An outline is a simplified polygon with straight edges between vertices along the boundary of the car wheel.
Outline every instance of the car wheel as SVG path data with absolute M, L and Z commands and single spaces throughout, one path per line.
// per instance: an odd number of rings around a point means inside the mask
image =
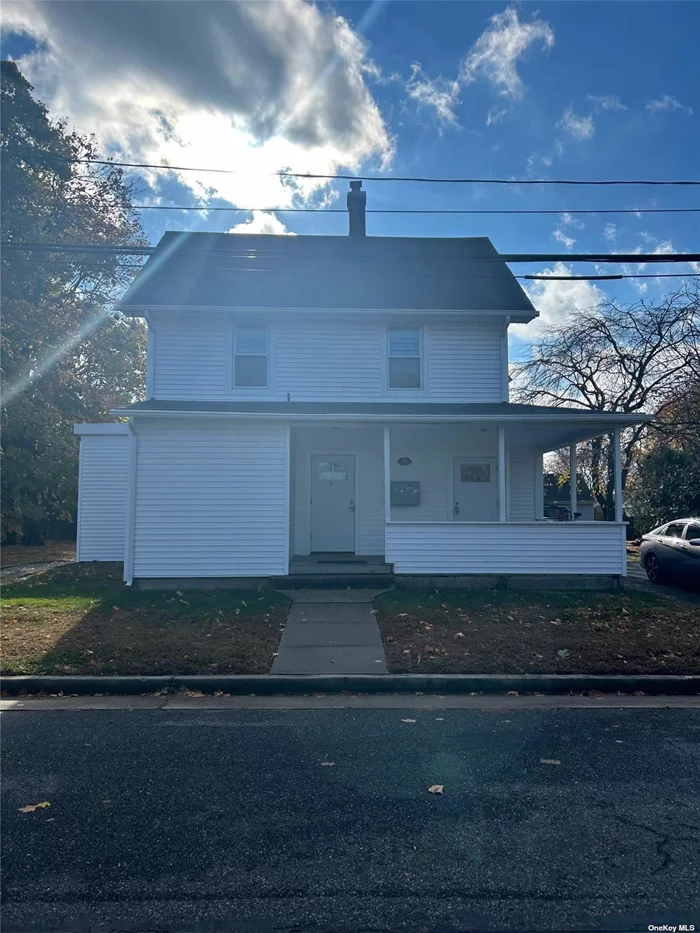
M 660 583 L 662 580 L 662 571 L 658 559 L 655 554 L 651 553 L 646 558 L 644 562 L 644 567 L 649 581 L 653 583 Z

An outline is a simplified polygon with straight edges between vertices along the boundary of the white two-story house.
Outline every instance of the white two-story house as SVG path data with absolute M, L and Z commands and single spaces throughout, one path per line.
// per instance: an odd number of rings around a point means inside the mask
M 295 567 L 330 566 L 357 559 L 384 562 L 395 575 L 625 575 L 626 563 L 620 487 L 619 430 L 646 417 L 509 403 L 508 326 L 536 318 L 535 308 L 487 238 L 378 238 L 364 236 L 363 202 L 350 194 L 351 234 L 346 237 L 166 233 L 121 302 L 122 312 L 147 319 L 148 331 L 147 399 L 112 413 L 127 422 L 75 426 L 81 437 L 78 560 L 123 560 L 125 582 L 142 579 L 286 577 Z M 543 454 L 570 445 L 574 470 L 576 443 L 603 433 L 618 436 L 616 521 L 543 521 Z

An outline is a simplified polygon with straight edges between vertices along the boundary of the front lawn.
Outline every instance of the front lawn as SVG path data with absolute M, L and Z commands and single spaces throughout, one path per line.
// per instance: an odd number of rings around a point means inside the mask
M 499 674 L 534 673 L 700 674 L 700 620 L 697 607 L 647 593 L 537 592 L 520 593 L 496 590 L 398 590 L 379 596 L 375 603 L 390 672 L 420 673 L 488 673 Z
M 7 674 L 197 674 L 268 673 L 280 639 L 280 627 L 287 619 L 289 601 L 280 594 L 265 590 L 247 592 L 234 590 L 139 591 L 125 587 L 121 581 L 121 564 L 77 564 L 51 570 L 3 587 L 2 612 L 2 673 Z

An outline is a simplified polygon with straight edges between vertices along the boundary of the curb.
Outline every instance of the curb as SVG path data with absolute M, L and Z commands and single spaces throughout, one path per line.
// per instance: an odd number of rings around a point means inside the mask
M 112 694 L 132 695 L 182 689 L 253 695 L 332 693 L 355 693 L 506 694 L 511 692 L 524 693 L 561 694 L 589 692 L 614 693 L 637 693 L 667 695 L 700 695 L 700 675 L 567 675 L 409 674 L 320 674 L 315 675 L 225 675 L 143 676 L 13 676 L 3 678 L 0 686 L 3 694 L 13 696 L 23 693 L 75 694 L 79 695 Z

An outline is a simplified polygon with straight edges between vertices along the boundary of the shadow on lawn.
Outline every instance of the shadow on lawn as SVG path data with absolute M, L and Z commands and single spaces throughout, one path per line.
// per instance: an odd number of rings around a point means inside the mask
M 272 591 L 140 591 L 125 587 L 121 581 L 121 565 L 86 564 L 51 571 L 6 588 L 10 629 L 5 638 L 3 667 L 7 673 L 104 674 L 268 673 L 288 614 L 289 600 Z

